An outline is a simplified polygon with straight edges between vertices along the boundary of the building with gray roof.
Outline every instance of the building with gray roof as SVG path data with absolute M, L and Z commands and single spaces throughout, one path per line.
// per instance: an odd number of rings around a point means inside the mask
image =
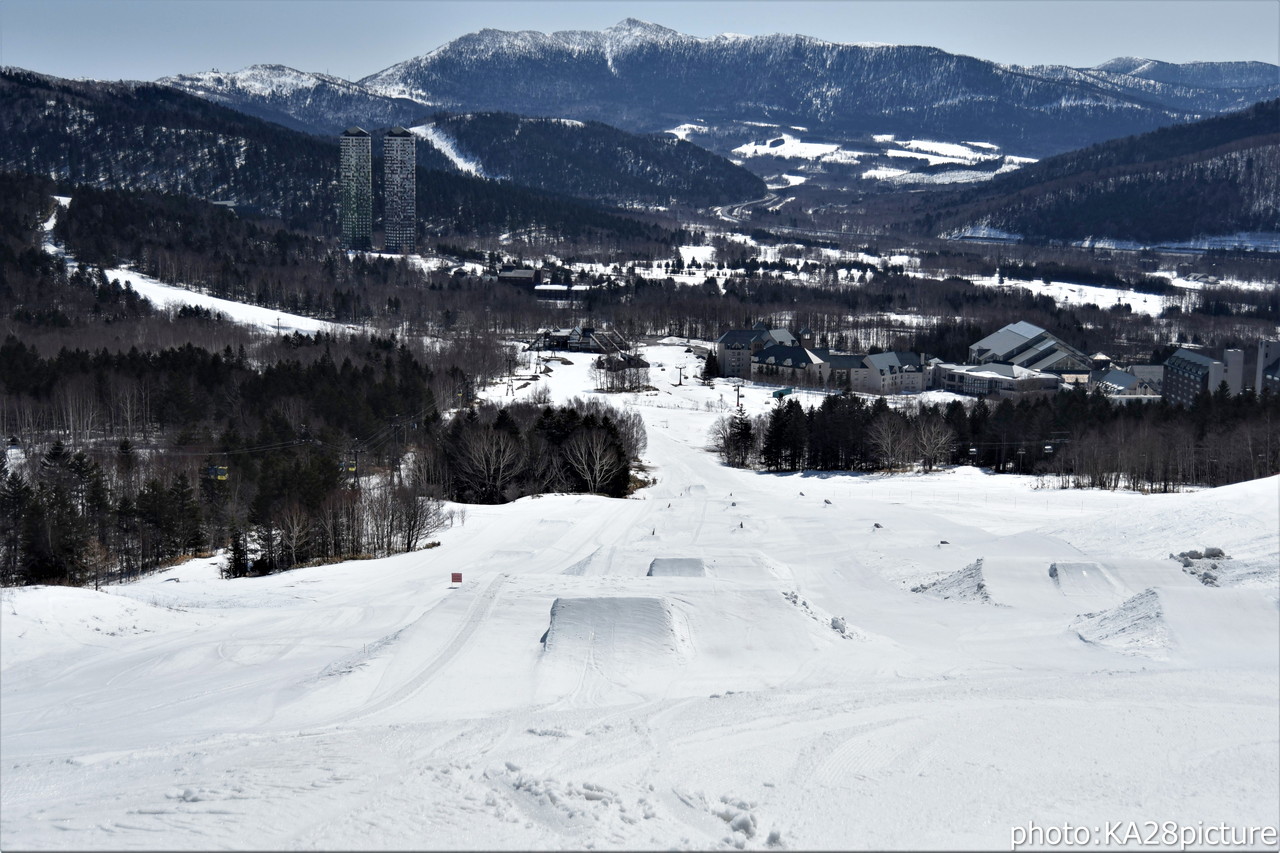
M 771 329 L 762 322 L 749 329 L 732 329 L 725 332 L 716 342 L 716 356 L 721 376 L 748 379 L 752 377 L 752 356 L 769 347 L 777 345 L 792 347 L 799 346 L 799 341 L 787 329 Z
M 384 136 L 384 248 L 389 253 L 412 254 L 416 249 L 416 138 L 413 133 L 397 125 Z
M 1003 396 L 1011 394 L 1044 391 L 1053 391 L 1060 387 L 1061 377 L 1053 373 L 1036 370 L 1010 364 L 995 363 L 976 365 L 959 365 L 938 361 L 931 365 L 932 379 L 929 386 L 956 393 L 978 396 Z
M 1159 388 L 1131 371 L 1116 368 L 1095 371 L 1090 377 L 1089 386 L 1091 390 L 1096 389 L 1117 402 L 1152 401 L 1159 400 L 1161 395 Z
M 1010 364 L 1032 370 L 1059 373 L 1088 373 L 1092 367 L 1092 359 L 1082 352 L 1057 338 L 1038 326 L 1024 321 L 1020 321 L 1006 326 L 970 346 L 968 360 L 969 364 L 990 364 L 997 363 Z
M 1164 362 L 1163 396 L 1167 401 L 1189 407 L 1200 393 L 1205 391 L 1212 392 L 1223 382 L 1225 375 L 1225 367 L 1224 363 L 1202 353 L 1184 348 L 1180 348 Z
M 827 384 L 829 373 L 829 365 L 823 358 L 805 347 L 775 344 L 752 355 L 750 365 L 750 378 L 755 381 L 812 386 L 822 386 Z
M 867 393 L 884 394 L 917 393 L 924 390 L 926 384 L 925 373 L 920 355 L 912 352 L 890 351 L 865 356 L 863 360 L 867 370 L 862 379 L 861 386 L 853 389 Z

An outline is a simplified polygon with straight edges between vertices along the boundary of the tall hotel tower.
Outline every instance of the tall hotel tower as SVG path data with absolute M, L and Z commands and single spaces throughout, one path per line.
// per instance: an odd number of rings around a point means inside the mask
M 403 254 L 411 254 L 415 251 L 416 227 L 415 136 L 409 131 L 397 125 L 384 138 L 384 192 L 385 204 L 384 227 L 385 236 L 384 243 L 386 251 Z
M 372 217 L 371 138 L 369 132 L 354 126 L 344 131 L 341 137 L 341 149 L 340 174 L 341 182 L 340 215 L 343 246 L 350 250 L 371 249 Z

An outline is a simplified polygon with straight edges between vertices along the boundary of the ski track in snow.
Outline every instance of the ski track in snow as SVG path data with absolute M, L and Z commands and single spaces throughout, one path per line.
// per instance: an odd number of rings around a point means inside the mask
M 0 844 L 3 849 L 556 849 L 1005 848 L 1013 826 L 1158 820 L 1256 826 L 1280 821 L 1280 536 L 1280 477 L 1172 495 L 1037 489 L 1035 480 L 960 467 L 922 475 L 770 474 L 724 468 L 706 448 L 710 426 L 736 402 L 729 382 L 675 384 L 699 366 L 683 339 L 645 348 L 655 391 L 613 396 L 645 419 L 651 485 L 625 500 L 552 494 L 498 506 L 475 506 L 428 551 L 233 581 L 220 579 L 217 559 L 197 560 L 103 592 L 48 587 L 5 589 L 0 600 Z M 560 402 L 589 389 L 589 359 L 572 358 L 539 381 Z M 1221 588 L 1207 587 L 1167 554 L 1221 547 Z M 769 388 L 744 385 L 741 400 L 751 415 L 773 406 Z

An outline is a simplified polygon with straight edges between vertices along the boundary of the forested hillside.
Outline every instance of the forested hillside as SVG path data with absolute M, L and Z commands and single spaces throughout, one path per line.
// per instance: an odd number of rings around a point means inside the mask
M 486 173 L 506 178 L 517 184 L 570 195 L 602 198 L 614 203 L 685 204 L 699 207 L 757 198 L 767 192 L 763 181 L 752 173 L 692 144 L 667 135 L 647 136 L 630 134 L 600 123 L 522 117 L 507 112 L 435 117 L 433 124 L 455 140 L 459 148 L 484 165 Z
M 365 127 L 402 125 L 407 127 L 431 111 L 423 103 L 404 99 L 379 96 L 354 83 L 329 75 L 302 71 L 278 64 L 258 64 L 233 72 L 211 71 L 177 75 L 161 78 L 156 82 L 289 128 L 323 136 L 336 136 L 353 124 Z
M 1109 142 L 1050 158 L 943 200 L 933 221 L 944 229 L 977 222 L 1034 239 L 1078 240 L 1093 237 L 1149 242 L 1181 240 L 1246 231 L 1280 231 L 1280 100 L 1271 100 L 1237 113 Z
M 65 182 L 103 188 L 156 190 L 212 201 L 232 202 L 243 216 L 274 219 L 288 227 L 331 237 L 337 234 L 338 184 L 338 140 L 311 136 L 266 122 L 160 85 L 69 81 L 11 69 L 0 73 L 0 103 L 7 118 L 7 132 L 0 137 L 0 170 L 46 175 Z M 417 202 L 423 233 L 444 236 L 536 231 L 547 240 L 577 240 L 588 237 L 608 242 L 661 239 L 661 231 L 587 202 L 457 174 L 445 158 L 428 145 L 418 145 Z M 380 211 L 380 181 L 375 181 L 375 211 Z M 381 173 L 380 159 L 375 158 L 374 173 Z

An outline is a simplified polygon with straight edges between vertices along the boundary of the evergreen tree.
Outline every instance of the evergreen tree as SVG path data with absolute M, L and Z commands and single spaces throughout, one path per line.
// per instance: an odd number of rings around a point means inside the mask
M 755 441 L 754 429 L 751 420 L 747 417 L 743 408 L 739 406 L 730 421 L 728 439 L 729 457 L 727 461 L 733 467 L 745 468 L 749 464 Z
M 23 563 L 22 543 L 23 521 L 27 514 L 32 498 L 32 490 L 23 477 L 14 472 L 9 472 L 0 482 L 0 550 L 0 584 L 9 585 L 21 582 L 21 567 Z
M 226 565 L 223 569 L 223 576 L 229 578 L 239 578 L 247 576 L 249 571 L 249 560 L 245 533 L 238 523 L 233 522 L 229 531 L 229 548 Z
M 195 492 L 188 479 L 187 473 L 180 473 L 170 488 L 171 511 L 173 516 L 174 535 L 173 548 L 177 553 L 197 554 L 204 546 L 204 532 L 200 508 Z
M 707 355 L 704 362 L 701 378 L 704 382 L 710 382 L 720 376 L 719 366 L 717 357 L 714 351 L 710 351 Z
M 786 416 L 784 407 L 780 405 L 770 411 L 762 442 L 761 453 L 761 462 L 767 469 L 775 471 L 782 470 L 785 451 Z
M 763 463 L 772 470 L 800 470 L 806 462 L 809 433 L 809 425 L 806 412 L 797 399 L 792 398 L 771 411 L 763 442 L 761 454 Z

